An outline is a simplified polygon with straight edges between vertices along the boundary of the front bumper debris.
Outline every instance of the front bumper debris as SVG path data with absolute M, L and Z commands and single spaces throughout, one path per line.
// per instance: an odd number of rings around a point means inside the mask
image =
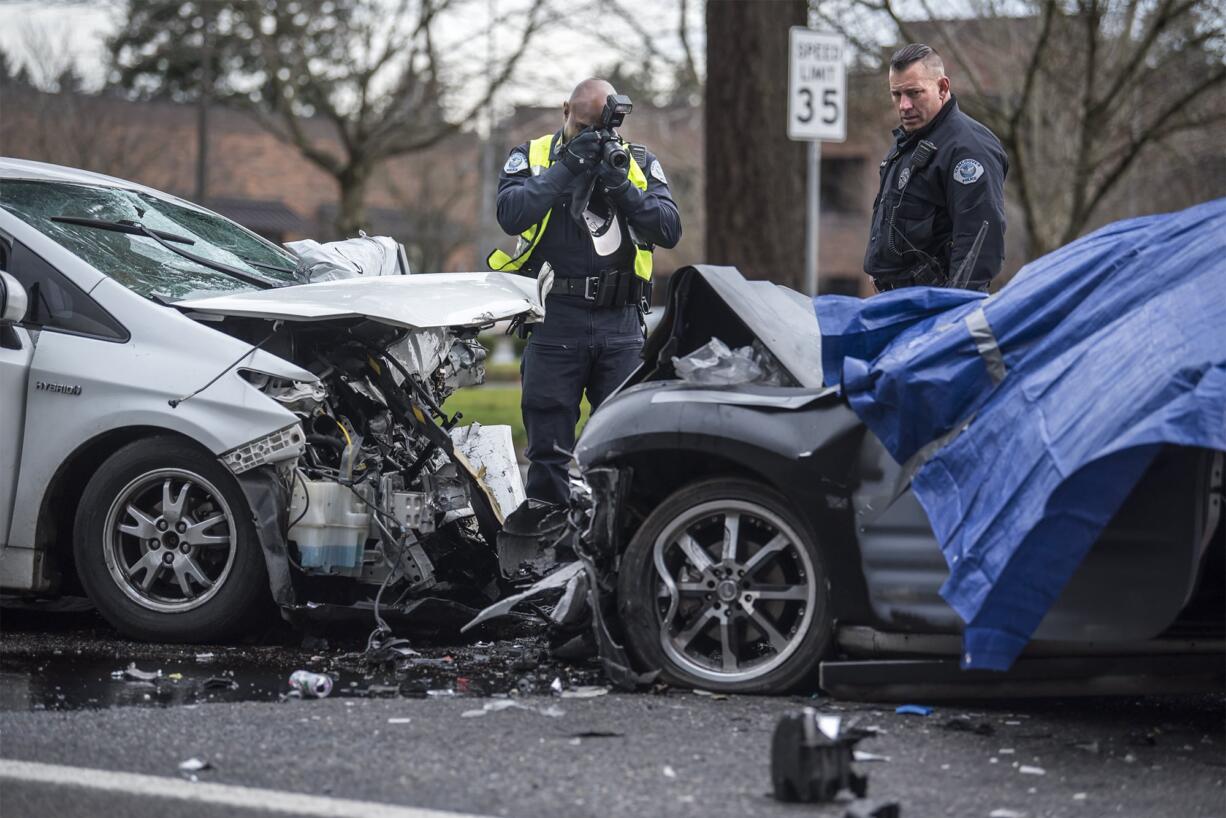
M 622 506 L 631 478 L 631 470 L 600 466 L 585 472 L 586 490 L 573 492 L 564 530 L 560 536 L 550 531 L 552 547 L 559 550 L 571 549 L 578 559 L 557 569 L 524 591 L 488 607 L 464 627 L 465 631 L 493 618 L 509 614 L 517 605 L 548 596 L 556 598 L 548 620 L 556 642 L 561 643 L 589 624 L 601 663 L 608 679 L 617 689 L 631 691 L 654 683 L 659 670 L 641 673 L 635 668 L 621 640 L 616 609 L 616 580 L 621 554 L 619 538 Z M 554 520 L 548 516 L 541 524 Z
M 265 562 L 274 601 L 283 608 L 294 605 L 296 598 L 291 579 L 287 540 L 285 535 L 289 502 L 289 491 L 272 466 L 262 466 L 237 474 L 237 480 L 251 510 L 258 540 L 265 557 Z

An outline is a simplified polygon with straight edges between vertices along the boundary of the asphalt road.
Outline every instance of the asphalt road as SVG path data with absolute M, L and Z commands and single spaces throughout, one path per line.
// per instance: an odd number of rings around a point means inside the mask
M 898 801 L 903 816 L 1052 816 L 1142 816 L 1192 818 L 1226 815 L 1226 695 L 1014 702 L 960 706 L 937 705 L 929 716 L 898 715 L 891 706 L 811 698 L 713 697 L 672 690 L 569 699 L 551 693 L 547 681 L 557 677 L 568 691 L 599 679 L 590 668 L 535 667 L 537 644 L 530 635 L 479 646 L 423 645 L 419 676 L 401 688 L 374 688 L 384 699 L 356 695 L 389 680 L 353 674 L 341 657 L 350 644 L 295 646 L 299 637 L 280 635 L 281 643 L 228 648 L 158 647 L 122 642 L 91 617 L 2 613 L 0 620 L 0 815 L 18 816 L 196 816 L 280 814 L 377 816 L 379 808 L 338 799 L 400 806 L 388 818 L 426 817 L 408 807 L 482 815 L 535 816 L 845 816 L 847 805 L 783 805 L 770 798 L 769 750 L 778 717 L 805 704 L 880 732 L 859 747 L 890 760 L 860 763 L 873 801 Z M 310 664 L 342 671 L 334 696 L 321 700 L 279 700 L 280 681 L 292 667 Z M 139 668 L 182 674 L 148 686 L 109 677 L 135 660 Z M 198 681 L 232 671 L 238 690 L 201 694 Z M 192 782 L 178 764 L 192 756 L 210 763 Z M 511 699 L 464 695 L 464 690 L 493 694 L 522 688 L 534 691 Z M 946 728 L 958 716 L 992 735 Z M 428 689 L 453 691 L 456 695 L 419 697 Z M 486 704 L 507 701 L 516 706 L 485 711 Z M 318 798 L 293 800 L 285 792 Z

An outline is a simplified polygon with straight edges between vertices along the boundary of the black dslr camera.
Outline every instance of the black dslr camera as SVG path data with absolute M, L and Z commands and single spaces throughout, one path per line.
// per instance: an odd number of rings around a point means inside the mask
M 633 106 L 629 96 L 610 94 L 606 99 L 599 124 L 590 128 L 599 136 L 601 157 L 611 166 L 620 170 L 629 167 L 631 159 L 629 152 L 621 143 L 615 129 L 621 126 L 625 118 L 631 111 Z M 571 199 L 570 214 L 581 226 L 585 224 L 582 214 L 587 208 L 596 183 L 597 175 L 593 166 L 583 188 Z
M 630 163 L 630 156 L 628 151 L 620 142 L 615 130 L 621 126 L 626 116 L 631 113 L 633 105 L 631 99 L 626 95 L 611 95 L 607 96 L 597 131 L 601 139 L 601 148 L 602 158 L 611 166 L 620 170 L 628 167 Z

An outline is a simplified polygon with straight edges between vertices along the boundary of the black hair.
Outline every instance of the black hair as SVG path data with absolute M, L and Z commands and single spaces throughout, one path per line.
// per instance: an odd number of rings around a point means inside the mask
M 901 72 L 916 62 L 922 61 L 931 67 L 941 66 L 943 72 L 943 66 L 939 54 L 926 44 L 920 43 L 912 43 L 904 46 L 895 51 L 890 60 L 890 71 Z

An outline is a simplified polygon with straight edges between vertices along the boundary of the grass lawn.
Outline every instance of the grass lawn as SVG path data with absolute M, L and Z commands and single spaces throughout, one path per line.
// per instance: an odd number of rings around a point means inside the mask
M 461 389 L 448 398 L 443 407 L 448 413 L 460 412 L 464 415 L 460 422 L 463 426 L 475 421 L 485 425 L 511 425 L 517 456 L 523 461 L 526 442 L 520 407 L 521 388 L 517 385 L 489 384 L 483 386 Z M 590 408 L 586 398 L 582 400 L 579 430 L 586 422 Z
M 501 385 L 511 384 L 518 385 L 520 381 L 519 361 L 513 361 L 505 363 L 493 364 L 485 363 L 487 383 Z

